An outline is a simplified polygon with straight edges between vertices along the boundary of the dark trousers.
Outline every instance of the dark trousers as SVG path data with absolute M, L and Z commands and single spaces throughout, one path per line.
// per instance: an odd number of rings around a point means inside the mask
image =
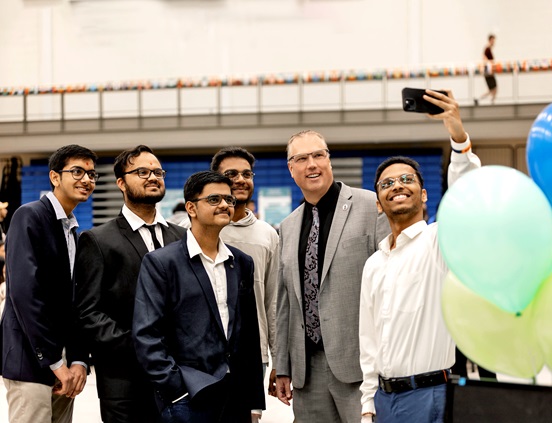
M 187 396 L 175 403 L 168 406 L 162 411 L 160 422 L 163 423 L 251 423 L 251 410 L 244 408 L 242 398 L 232 382 L 232 377 L 228 373 L 222 381 L 197 395 L 191 400 Z
M 104 423 L 156 423 L 159 419 L 159 414 L 158 409 L 153 397 L 153 393 L 148 392 L 149 395 L 145 395 L 139 398 L 129 399 L 100 399 L 100 409 L 102 421 Z

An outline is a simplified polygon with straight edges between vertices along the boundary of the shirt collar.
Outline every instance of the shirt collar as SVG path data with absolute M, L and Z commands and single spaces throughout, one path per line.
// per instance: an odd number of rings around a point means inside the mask
M 135 231 L 144 225 L 149 225 L 141 218 L 133 212 L 124 204 L 122 208 L 122 213 L 128 222 L 131 227 L 133 231 Z M 151 225 L 157 224 L 158 223 L 168 227 L 168 225 L 166 221 L 158 211 L 156 210 L 154 221 Z
M 318 202 L 316 206 L 321 214 L 325 214 L 325 212 L 335 207 L 341 188 L 339 184 L 334 180 L 330 186 L 328 190 L 324 195 Z M 314 206 L 306 201 L 305 201 L 305 203 L 310 210 Z
M 415 223 L 410 226 L 402 231 L 397 238 L 396 243 L 395 249 L 400 247 L 410 240 L 414 239 L 418 235 L 428 226 L 425 220 L 420 221 Z M 393 236 L 394 235 L 390 234 L 379 243 L 379 249 L 389 255 L 391 242 Z
M 190 257 L 191 258 L 201 254 L 205 257 L 208 257 L 203 254 L 202 250 L 192 232 L 190 228 L 187 231 L 187 246 Z M 219 236 L 218 243 L 218 249 L 217 258 L 216 262 L 226 261 L 228 258 L 233 257 L 232 253 L 222 241 Z
M 73 213 L 67 216 L 61 204 L 57 198 L 51 190 L 46 195 L 53 207 L 56 215 L 56 220 L 62 220 L 63 225 L 69 230 L 79 227 L 77 220 Z

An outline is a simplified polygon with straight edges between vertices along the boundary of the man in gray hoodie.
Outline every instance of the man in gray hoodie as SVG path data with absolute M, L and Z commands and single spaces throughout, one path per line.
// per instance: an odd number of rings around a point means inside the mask
M 211 163 L 211 170 L 221 173 L 230 178 L 233 182 L 231 190 L 237 200 L 234 216 L 231 223 L 222 229 L 220 236 L 224 242 L 241 250 L 252 257 L 254 261 L 255 294 L 257 306 L 263 364 L 266 371 L 269 360 L 269 349 L 274 363 L 275 350 L 276 312 L 276 298 L 279 254 L 278 256 L 278 234 L 272 226 L 266 222 L 257 219 L 254 213 L 245 207 L 252 197 L 254 189 L 253 174 L 252 170 L 256 158 L 246 150 L 240 147 L 225 147 L 217 152 L 214 156 Z M 271 373 L 268 390 L 269 394 L 275 396 L 275 374 L 274 369 Z

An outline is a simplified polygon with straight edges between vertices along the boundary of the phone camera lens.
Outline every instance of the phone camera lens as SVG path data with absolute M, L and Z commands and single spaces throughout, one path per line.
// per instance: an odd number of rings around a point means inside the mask
M 408 110 L 414 110 L 415 108 L 415 100 L 410 98 L 406 98 L 408 99 L 405 99 L 405 109 Z

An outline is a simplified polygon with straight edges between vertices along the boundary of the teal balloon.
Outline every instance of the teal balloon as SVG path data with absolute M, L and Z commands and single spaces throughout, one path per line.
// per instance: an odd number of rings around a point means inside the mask
M 450 270 L 471 290 L 507 312 L 520 313 L 532 300 L 540 285 L 552 270 L 552 209 L 541 189 L 528 177 L 515 169 L 499 166 L 486 166 L 468 173 L 451 186 L 442 199 L 437 216 L 439 227 L 438 239 L 443 256 Z
M 531 176 L 534 181 L 543 191 L 552 205 L 552 104 L 550 104 L 538 115 L 533 124 L 529 133 L 527 141 L 527 165 Z

